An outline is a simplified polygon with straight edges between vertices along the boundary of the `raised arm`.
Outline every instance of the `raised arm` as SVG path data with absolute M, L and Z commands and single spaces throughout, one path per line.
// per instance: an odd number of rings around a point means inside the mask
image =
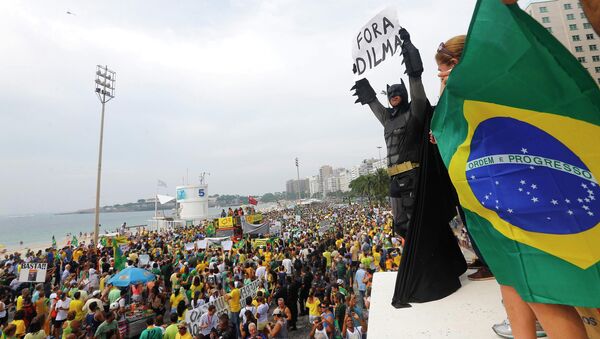
M 368 104 L 374 115 L 379 120 L 382 125 L 385 123 L 387 113 L 386 109 L 379 101 L 376 96 L 375 92 L 366 78 L 364 78 L 357 81 L 351 90 L 354 90 L 353 96 L 357 96 L 355 103 L 360 103 L 363 105 Z
M 411 42 L 410 35 L 403 27 L 399 33 L 402 40 L 402 51 L 403 59 L 406 69 L 405 73 L 409 76 L 410 93 L 411 101 L 411 113 L 420 121 L 425 121 L 425 110 L 427 103 L 427 99 L 421 79 L 421 76 L 423 72 L 423 66 L 419 51 Z

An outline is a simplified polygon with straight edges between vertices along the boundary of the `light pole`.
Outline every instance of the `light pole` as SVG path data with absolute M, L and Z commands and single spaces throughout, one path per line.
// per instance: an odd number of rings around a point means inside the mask
M 300 200 L 300 187 L 299 170 L 299 161 L 297 157 L 295 159 L 295 165 L 297 169 L 297 184 L 298 200 Z
M 379 158 L 380 164 L 382 160 L 381 155 L 381 150 L 382 146 L 377 146 L 379 154 Z
M 99 233 L 99 221 L 100 199 L 101 167 L 102 163 L 103 131 L 104 123 L 105 104 L 115 97 L 115 72 L 111 70 L 106 66 L 97 65 L 95 81 L 95 91 L 102 105 L 99 147 L 96 192 L 95 218 L 94 231 L 94 246 L 97 246 Z

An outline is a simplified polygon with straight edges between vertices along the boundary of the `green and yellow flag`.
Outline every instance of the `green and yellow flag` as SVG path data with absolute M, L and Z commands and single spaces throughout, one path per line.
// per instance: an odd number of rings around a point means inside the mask
M 113 238 L 112 239 L 113 250 L 114 252 L 115 270 L 120 270 L 125 268 L 126 259 L 123 254 L 123 248 L 121 248 L 125 246 L 129 243 L 125 237 L 118 236 Z
M 575 58 L 542 26 L 516 5 L 506 6 L 498 0 L 478 0 L 470 27 L 464 52 L 459 64 L 454 68 L 435 112 L 431 126 L 440 150 L 467 216 L 467 225 L 500 284 L 514 286 L 525 301 L 532 302 L 565 304 L 600 308 L 600 190 L 597 177 L 600 173 L 600 94 L 597 84 Z

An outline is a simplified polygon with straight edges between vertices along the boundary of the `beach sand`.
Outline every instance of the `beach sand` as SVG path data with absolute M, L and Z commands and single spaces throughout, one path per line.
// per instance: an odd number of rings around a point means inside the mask
M 10 255 L 17 252 L 21 254 L 27 253 L 29 249 L 35 253 L 39 251 L 44 251 L 48 248 L 52 246 L 51 240 L 47 242 L 25 243 L 22 245 L 16 245 L 8 246 L 4 248 L 0 249 L 0 256 Z M 62 239 L 56 239 L 57 247 L 59 249 L 67 246 L 72 239 L 72 235 L 71 237 L 66 237 Z M 86 235 L 88 236 L 77 237 L 79 244 L 89 244 L 92 240 L 92 235 Z

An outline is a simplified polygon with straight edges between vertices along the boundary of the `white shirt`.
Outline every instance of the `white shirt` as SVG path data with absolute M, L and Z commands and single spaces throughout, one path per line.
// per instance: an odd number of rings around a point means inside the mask
M 258 317 L 257 321 L 261 323 L 266 323 L 268 320 L 268 316 L 269 306 L 267 303 L 263 303 L 263 304 L 258 305 L 257 310 Z
M 261 279 L 262 278 L 266 280 L 266 267 L 264 266 L 259 266 L 256 271 L 256 275 L 257 279 Z
M 200 330 L 201 333 L 205 336 L 209 335 L 211 331 L 212 328 L 216 328 L 218 323 L 218 318 L 217 314 L 210 316 L 208 312 L 205 312 L 200 318 L 200 325 L 208 325 L 208 327 Z
M 67 318 L 68 310 L 70 305 L 71 299 L 67 297 L 64 301 L 62 300 L 58 300 L 55 306 L 57 311 L 57 313 L 56 320 L 59 321 L 64 320 Z
M 345 339 L 361 339 L 362 337 L 362 327 L 360 326 L 354 328 L 354 332 L 350 332 L 349 328 L 348 330 L 347 328 Z
M 284 267 L 287 275 L 291 275 L 292 273 L 292 260 L 288 258 L 284 258 L 286 259 L 283 259 L 282 264 Z

